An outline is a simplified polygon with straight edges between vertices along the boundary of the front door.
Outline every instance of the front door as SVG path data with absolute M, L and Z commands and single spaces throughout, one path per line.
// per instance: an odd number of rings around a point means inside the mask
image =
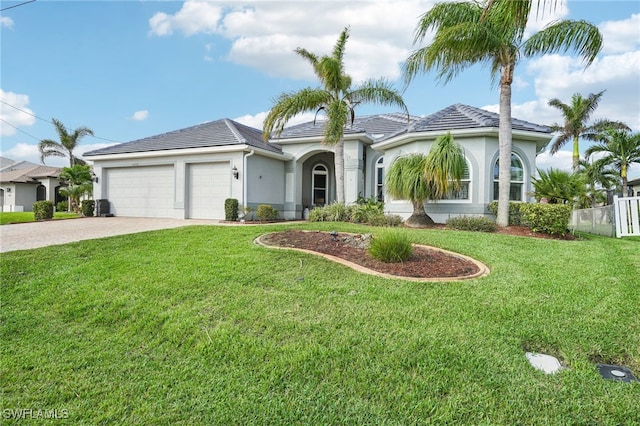
M 312 204 L 316 206 L 323 206 L 327 203 L 328 187 L 328 171 L 326 167 L 322 164 L 318 164 L 313 168 L 312 177 Z

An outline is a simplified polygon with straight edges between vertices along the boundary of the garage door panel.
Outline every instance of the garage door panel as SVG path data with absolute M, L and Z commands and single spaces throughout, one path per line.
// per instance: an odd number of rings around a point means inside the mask
M 188 168 L 188 204 L 189 206 L 188 217 L 196 219 L 224 219 L 224 202 L 230 195 L 230 171 L 228 162 L 221 162 L 219 163 L 213 163 L 191 164 Z
M 107 170 L 107 197 L 111 205 L 111 213 L 120 216 L 145 217 L 173 217 L 174 192 L 175 190 L 173 165 L 164 165 L 162 166 L 154 166 L 123 168 L 116 168 Z

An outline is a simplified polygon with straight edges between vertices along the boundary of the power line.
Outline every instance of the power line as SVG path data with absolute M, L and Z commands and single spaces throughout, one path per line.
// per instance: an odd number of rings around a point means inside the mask
M 24 5 L 28 4 L 29 3 L 35 2 L 37 0 L 31 0 L 15 5 L 11 6 L 1 9 L 0 8 L 0 12 L 3 11 L 18 7 Z
M 11 124 L 4 120 L 5 119 L 0 118 L 0 122 L 1 121 L 11 127 L 21 132 L 34 139 L 38 141 L 42 140 L 38 138 L 19 128 Z
M 30 112 L 23 109 L 17 107 L 2 100 L 0 100 L 0 103 L 4 104 L 19 111 L 23 113 L 34 117 L 50 124 L 54 123 L 51 121 L 38 116 Z M 121 142 L 93 135 L 94 138 L 110 142 L 116 143 L 120 143 Z M 28 134 L 29 133 L 23 131 L 12 125 L 4 120 L 1 120 L 4 122 L 14 128 L 26 134 Z M 90 136 L 92 135 L 87 135 Z

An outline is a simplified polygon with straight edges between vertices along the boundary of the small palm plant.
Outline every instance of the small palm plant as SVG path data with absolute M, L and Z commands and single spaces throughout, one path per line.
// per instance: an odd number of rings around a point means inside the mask
M 444 198 L 450 191 L 459 189 L 461 179 L 465 171 L 466 161 L 461 147 L 455 143 L 451 134 L 447 134 L 437 138 L 434 145 L 426 156 L 422 154 L 413 154 L 396 159 L 391 166 L 386 178 L 386 186 L 389 193 L 393 198 L 410 200 L 413 205 L 413 213 L 405 222 L 406 226 L 417 227 L 433 224 L 433 219 L 426 214 L 423 203 L 427 200 L 436 200 Z

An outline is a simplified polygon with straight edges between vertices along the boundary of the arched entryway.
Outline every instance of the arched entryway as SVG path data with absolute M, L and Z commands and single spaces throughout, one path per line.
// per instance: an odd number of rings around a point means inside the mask
M 302 164 L 302 179 L 301 196 L 302 206 L 310 208 L 317 206 L 323 206 L 331 203 L 335 201 L 335 187 L 334 154 L 331 152 L 318 152 L 308 157 Z

